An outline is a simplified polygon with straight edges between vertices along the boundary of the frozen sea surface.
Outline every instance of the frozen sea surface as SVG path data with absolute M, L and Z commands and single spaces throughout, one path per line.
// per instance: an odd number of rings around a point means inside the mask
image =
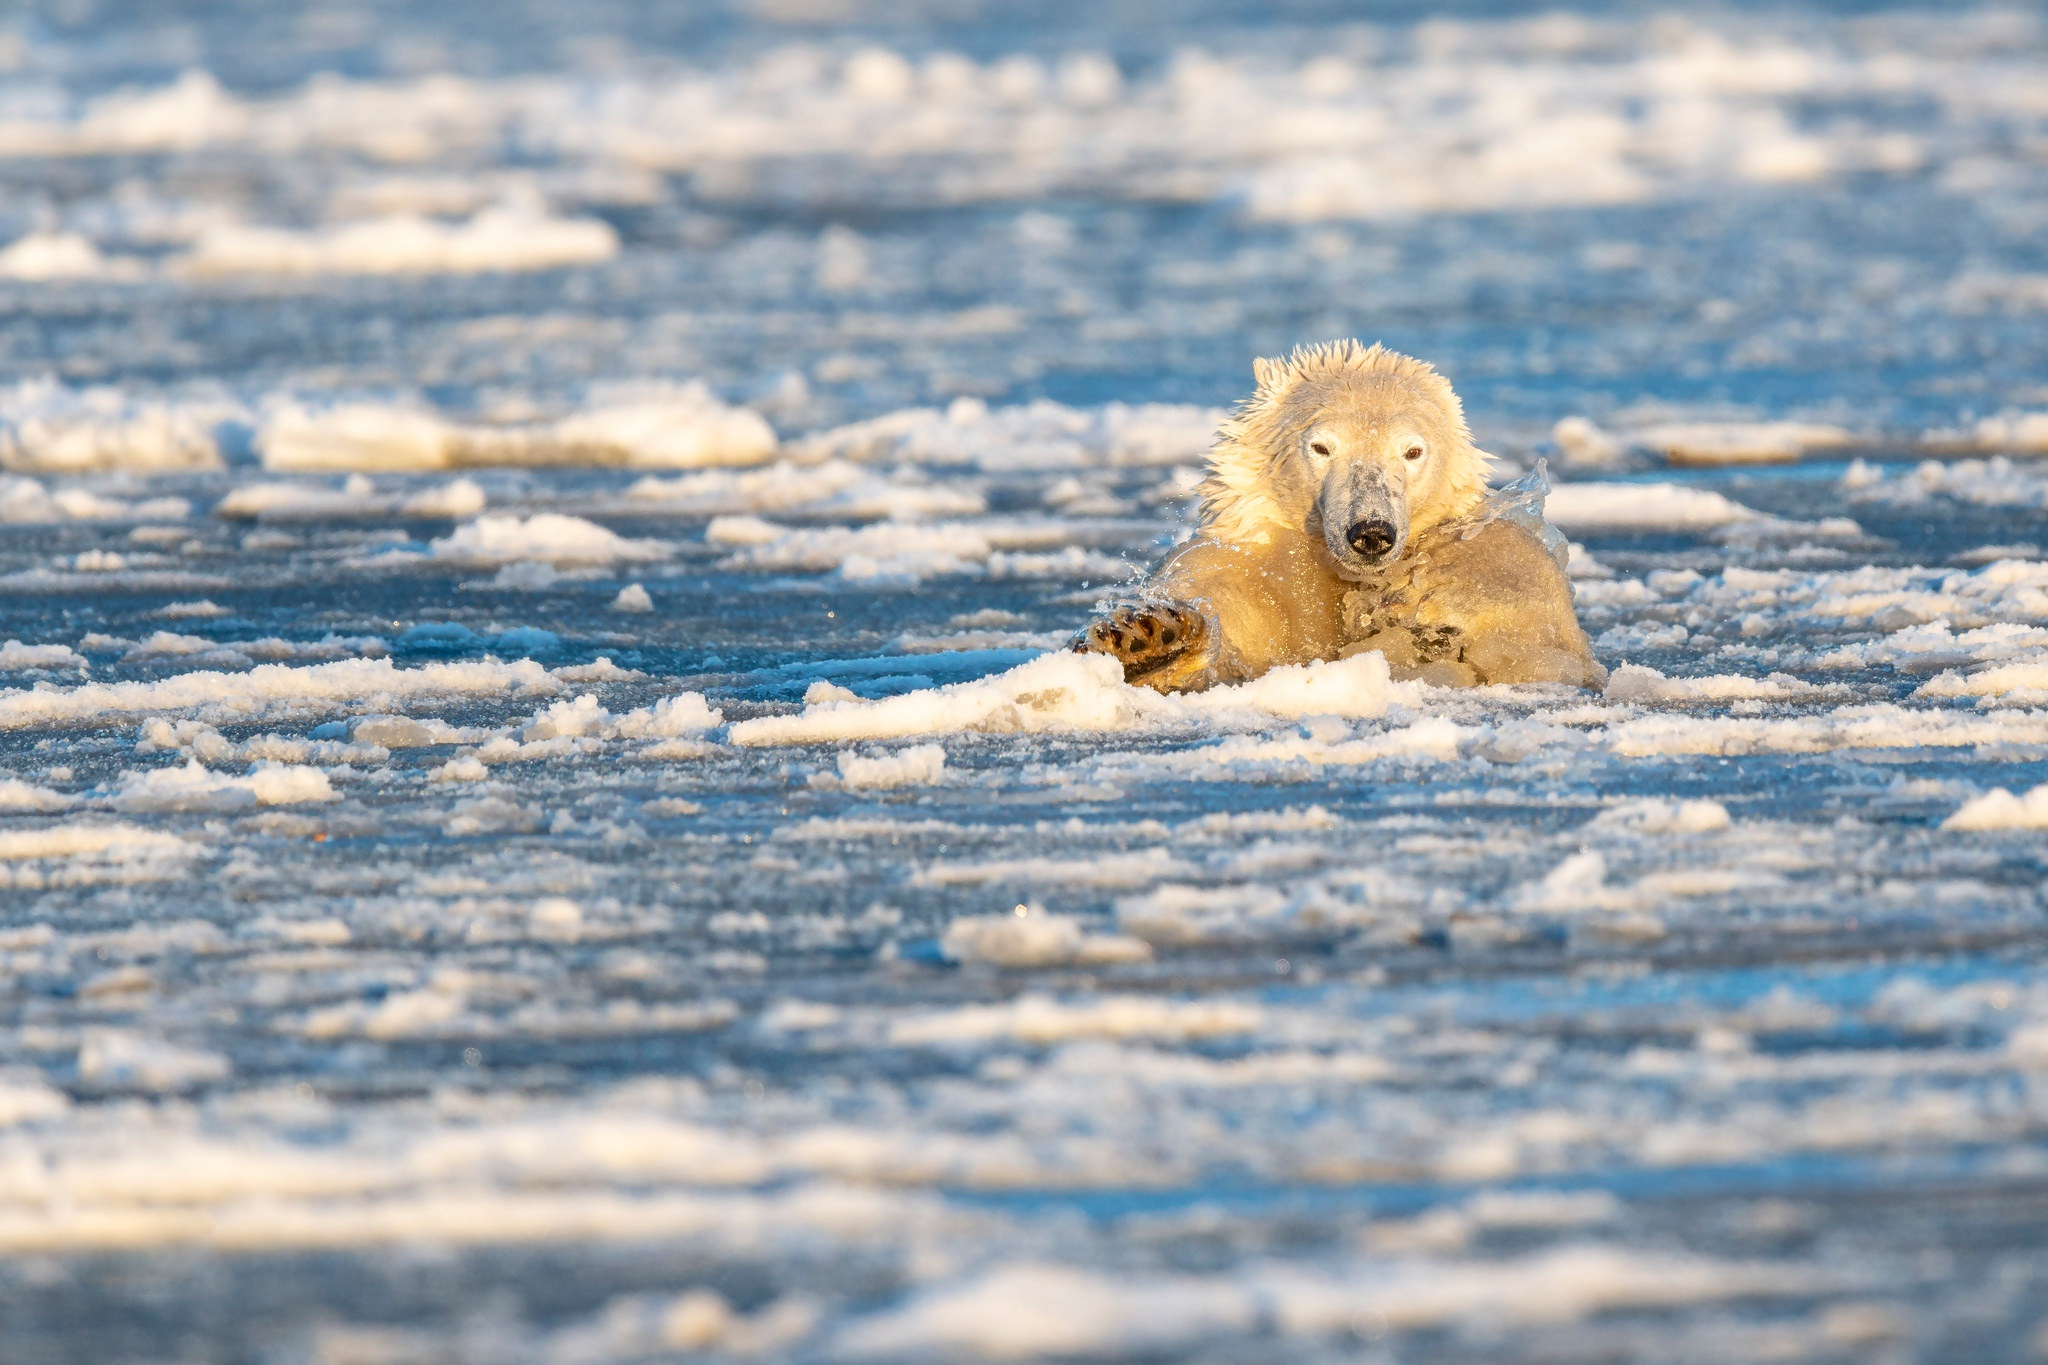
M 757 6 L 68 4 L 0 21 L 0 1083 L 0 1352 L 17 1361 L 500 1362 L 1133 1358 L 1233 1361 L 2028 1360 L 2048 1352 L 2048 325 L 2048 28 L 2031 11 L 1807 5 L 1700 10 L 1284 5 L 847 6 L 767 0 Z M 1382 339 L 1442 365 L 1507 474 L 1549 459 L 1583 617 L 1614 677 L 1604 695 L 1397 685 L 1369 657 L 1165 700 L 1057 648 L 1092 606 L 1181 535 L 1202 449 L 1256 356 L 1343 334 Z

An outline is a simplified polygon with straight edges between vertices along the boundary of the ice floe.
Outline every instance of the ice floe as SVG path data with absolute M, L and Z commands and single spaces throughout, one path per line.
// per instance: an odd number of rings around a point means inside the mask
M 585 406 L 552 421 L 497 423 L 463 422 L 423 406 L 361 401 L 312 407 L 285 396 L 272 402 L 253 441 L 266 467 L 278 471 L 408 471 L 494 465 L 615 465 L 644 468 L 687 468 L 758 463 L 778 447 L 774 432 L 758 413 L 726 405 L 699 382 L 679 384 L 627 383 L 600 386 L 588 394 Z
M 167 471 L 217 468 L 222 462 L 217 432 L 221 425 L 242 415 L 241 405 L 223 397 L 197 397 L 186 400 L 143 399 L 109 385 L 75 390 L 50 377 L 20 381 L 0 394 L 0 468 L 30 473 L 84 473 L 112 470 Z
M 429 547 L 433 558 L 466 565 L 494 566 L 526 561 L 545 563 L 563 567 L 601 565 L 662 559 L 671 554 L 671 548 L 657 541 L 624 537 L 587 519 L 552 513 L 540 513 L 530 517 L 488 516 L 462 524 L 447 536 L 435 539 Z
M 619 253 L 617 233 L 600 219 L 564 219 L 517 207 L 484 209 L 462 223 L 447 223 L 416 215 L 395 215 L 374 220 L 338 224 L 309 231 L 228 223 L 204 231 L 188 252 L 169 263 L 174 271 L 190 276 L 461 273 L 543 270 L 605 262 Z

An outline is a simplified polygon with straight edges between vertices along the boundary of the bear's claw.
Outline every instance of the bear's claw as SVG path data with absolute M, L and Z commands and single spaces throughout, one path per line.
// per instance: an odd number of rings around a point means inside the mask
M 1117 605 L 1082 631 L 1070 647 L 1075 651 L 1110 654 L 1122 663 L 1126 682 L 1139 682 L 1204 642 L 1208 631 L 1206 619 L 1198 609 L 1177 603 L 1149 602 Z

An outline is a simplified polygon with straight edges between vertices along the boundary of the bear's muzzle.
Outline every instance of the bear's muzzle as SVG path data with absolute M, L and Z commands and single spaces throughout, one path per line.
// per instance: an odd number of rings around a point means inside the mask
M 1399 538 L 1398 530 L 1389 519 L 1369 518 L 1354 522 L 1346 531 L 1346 542 L 1354 553 L 1373 564 L 1381 563 L 1391 557 L 1397 546 Z

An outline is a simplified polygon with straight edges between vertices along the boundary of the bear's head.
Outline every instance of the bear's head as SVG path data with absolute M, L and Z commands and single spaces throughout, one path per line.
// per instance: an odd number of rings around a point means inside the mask
M 1211 533 L 1223 539 L 1263 539 L 1293 530 L 1320 542 L 1339 576 L 1360 581 L 1401 556 L 1415 534 L 1473 510 L 1485 494 L 1490 456 L 1473 445 L 1459 401 L 1446 380 L 1427 364 L 1383 348 L 1346 341 L 1299 349 L 1287 360 L 1256 360 L 1257 390 L 1222 429 L 1202 491 L 1204 520 Z

